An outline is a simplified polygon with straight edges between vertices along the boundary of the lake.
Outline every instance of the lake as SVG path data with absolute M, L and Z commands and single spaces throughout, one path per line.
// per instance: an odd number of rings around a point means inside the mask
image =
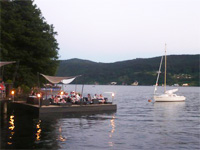
M 117 104 L 117 112 L 108 112 L 97 114 L 93 113 L 83 114 L 59 114 L 42 116 L 38 117 L 29 115 L 25 113 L 21 114 L 17 114 L 14 112 L 8 114 L 1 117 L 1 149 L 46 149 L 93 150 L 103 149 L 114 150 L 131 150 L 135 149 L 146 150 L 167 150 L 171 149 L 176 150 L 200 150 L 200 91 L 199 87 L 179 87 L 177 94 L 186 96 L 186 102 L 166 102 L 158 103 L 148 102 L 149 99 L 152 99 L 154 88 L 153 86 L 119 86 L 87 85 L 67 85 L 63 87 L 67 91 L 77 91 L 81 93 L 83 89 L 83 95 L 92 94 L 90 95 L 100 94 L 112 100 L 111 93 L 104 93 L 107 92 L 114 92 L 115 96 L 113 100 L 113 103 Z M 167 87 L 168 90 L 176 87 Z M 163 89 L 159 86 L 159 90 Z

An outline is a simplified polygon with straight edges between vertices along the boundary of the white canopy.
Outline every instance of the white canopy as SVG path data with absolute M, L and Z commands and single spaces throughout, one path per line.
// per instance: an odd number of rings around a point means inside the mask
M 2 67 L 2 66 L 14 63 L 17 63 L 14 61 L 4 61 L 0 62 L 0 67 Z
M 63 84 L 68 84 L 72 82 L 76 77 L 69 79 L 65 79 L 61 81 Z
M 69 84 L 70 83 L 77 77 L 79 76 L 68 77 L 64 77 L 50 76 L 42 74 L 40 74 L 44 77 L 50 82 L 54 84 L 60 83 L 61 82 L 65 84 Z

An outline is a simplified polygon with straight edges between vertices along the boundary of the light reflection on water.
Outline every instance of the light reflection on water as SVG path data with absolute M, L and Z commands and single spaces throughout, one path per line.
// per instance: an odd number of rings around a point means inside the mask
M 14 115 L 10 115 L 9 122 L 9 129 L 8 127 L 9 131 L 9 135 L 7 144 L 10 145 L 12 145 L 13 144 L 12 139 L 15 132 L 14 133 L 15 125 L 14 120 L 15 122 L 14 117 Z
M 62 136 L 62 126 L 60 124 L 59 131 L 59 135 L 60 133 L 58 140 L 62 141 L 60 142 L 65 142 L 67 139 L 66 138 Z
M 109 135 L 110 139 L 109 143 L 108 141 L 109 146 L 113 147 L 114 143 L 112 140 L 112 137 L 115 131 L 115 115 L 113 115 L 111 120 L 110 121 L 111 130 Z
M 179 88 L 180 95 L 185 95 L 187 98 L 185 102 L 161 103 L 149 103 L 148 100 L 152 98 L 154 87 L 126 86 L 89 86 L 85 85 L 83 95 L 108 92 L 114 92 L 115 96 L 114 101 L 117 105 L 117 112 L 88 113 L 80 114 L 48 114 L 39 118 L 31 118 L 27 115 L 15 115 L 15 117 L 9 119 L 13 121 L 13 125 L 9 124 L 9 131 L 13 130 L 14 137 L 11 142 L 14 149 L 18 148 L 35 149 L 43 148 L 44 149 L 84 149 L 88 150 L 105 149 L 113 149 L 117 150 L 126 149 L 156 149 L 165 149 L 186 150 L 191 149 L 196 150 L 200 149 L 200 113 L 199 88 L 186 87 L 184 88 Z M 73 91 L 76 85 L 67 85 L 66 87 L 67 91 Z M 77 91 L 81 91 L 83 86 L 77 85 Z M 113 98 L 108 95 L 108 98 Z
M 41 120 L 40 119 L 36 125 L 36 141 L 40 141 L 41 135 L 42 130 L 40 124 L 41 124 Z
M 115 128 L 115 116 L 113 114 L 111 121 L 110 119 L 110 124 L 112 128 L 111 132 L 110 133 L 110 137 L 111 139 L 113 132 L 114 134 Z

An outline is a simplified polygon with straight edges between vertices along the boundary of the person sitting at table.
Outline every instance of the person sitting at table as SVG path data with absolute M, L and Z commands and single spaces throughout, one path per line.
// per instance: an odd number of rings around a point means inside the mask
M 100 94 L 99 99 L 103 99 L 105 98 L 101 95 L 103 94 Z
M 98 99 L 99 96 L 96 94 L 94 95 L 94 99 Z
M 57 103 L 55 104 L 59 103 L 59 100 L 57 96 L 55 96 L 54 101 L 54 103 Z
M 70 97 L 72 103 L 75 103 L 76 101 L 76 97 Z
M 64 97 L 67 98 L 69 97 L 69 94 L 68 93 L 64 93 Z
M 92 99 L 90 94 L 88 94 L 87 99 L 88 103 L 92 103 Z
M 61 101 L 61 103 L 66 103 L 65 99 L 63 98 Z
M 54 96 L 52 95 L 50 99 L 49 97 L 50 104 L 53 104 L 54 102 Z
M 71 97 L 77 96 L 76 95 L 75 91 L 72 91 L 71 93 Z
M 80 103 L 81 98 L 78 93 L 75 95 L 75 102 L 76 104 Z
M 99 102 L 104 103 L 105 101 L 103 96 L 102 95 L 101 93 L 99 97 Z

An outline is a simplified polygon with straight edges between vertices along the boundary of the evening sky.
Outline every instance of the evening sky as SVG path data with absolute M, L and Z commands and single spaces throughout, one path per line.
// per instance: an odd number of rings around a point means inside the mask
M 148 58 L 164 55 L 164 46 L 167 42 L 167 54 L 199 54 L 200 46 L 200 0 L 35 0 L 35 3 L 41 11 L 48 24 L 53 24 L 58 34 L 56 38 L 59 44 L 59 59 L 63 60 L 66 59 L 77 58 L 90 60 L 98 62 L 113 62 L 138 58 Z

